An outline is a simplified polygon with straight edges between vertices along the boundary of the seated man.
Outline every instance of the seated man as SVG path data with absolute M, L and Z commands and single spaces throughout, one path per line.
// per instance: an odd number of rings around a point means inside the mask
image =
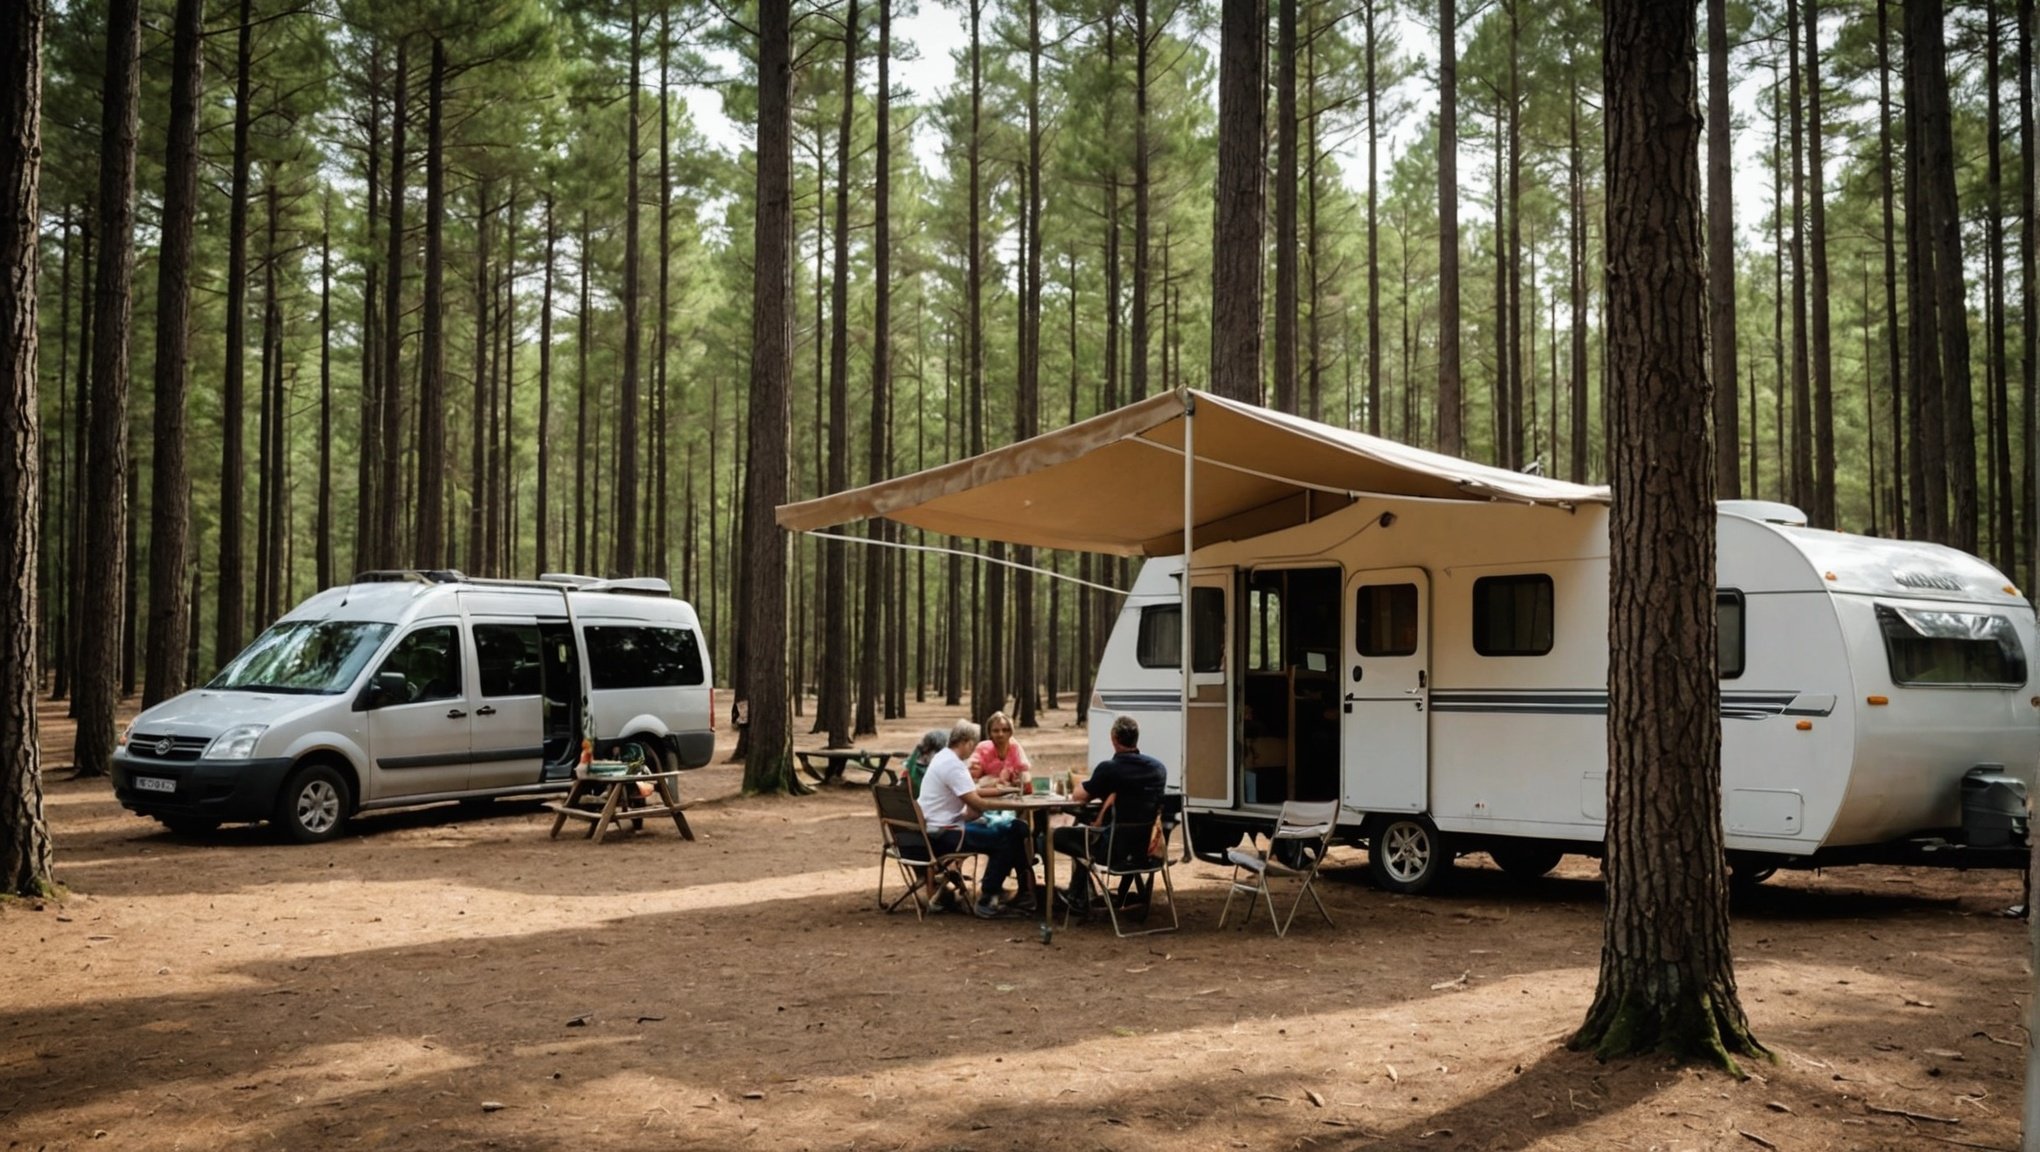
M 1024 907 L 1031 899 L 1034 879 L 1025 864 L 1029 849 L 1026 825 L 1018 820 L 996 825 L 974 817 L 991 809 L 986 800 L 1021 791 L 1015 785 L 973 781 L 964 758 L 979 742 L 979 726 L 964 719 L 951 728 L 948 745 L 929 763 L 917 797 L 933 848 L 939 853 L 962 851 L 984 854 L 988 859 L 981 880 L 981 896 L 974 910 L 979 917 L 996 917 L 1004 909 L 1000 894 L 1008 874 L 1021 874 L 1020 894 L 1015 906 Z
M 1110 819 L 1098 827 L 1077 826 L 1054 829 L 1055 849 L 1077 860 L 1105 852 L 1111 825 L 1127 819 L 1151 826 L 1162 806 L 1166 784 L 1166 770 L 1160 762 L 1138 751 L 1139 723 L 1130 715 L 1120 715 L 1114 722 L 1109 735 L 1115 754 L 1095 767 L 1089 780 L 1077 787 L 1073 798 L 1084 802 L 1112 800 Z M 1090 875 L 1082 866 L 1072 866 L 1067 900 L 1080 914 L 1088 908 Z

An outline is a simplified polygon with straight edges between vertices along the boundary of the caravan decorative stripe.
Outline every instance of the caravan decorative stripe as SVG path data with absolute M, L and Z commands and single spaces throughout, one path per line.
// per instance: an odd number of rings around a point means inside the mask
M 1433 712 L 1504 714 L 1605 715 L 1609 695 L 1604 691 L 1577 689 L 1554 690 L 1484 691 L 1434 691 L 1430 698 Z M 1787 714 L 1827 715 L 1833 709 L 1832 697 L 1802 697 L 1799 692 L 1723 692 L 1720 709 L 1725 719 L 1760 719 Z
M 1101 690 L 1098 695 L 1105 708 L 1117 712 L 1174 711 L 1181 709 L 1182 697 L 1181 692 L 1110 692 Z

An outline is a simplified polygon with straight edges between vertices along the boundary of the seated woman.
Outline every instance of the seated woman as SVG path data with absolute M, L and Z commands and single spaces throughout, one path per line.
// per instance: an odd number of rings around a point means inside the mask
M 946 745 L 949 733 L 940 729 L 931 729 L 924 733 L 913 751 L 908 755 L 903 769 L 909 792 L 917 797 L 929 763 Z
M 986 732 L 989 738 L 979 743 L 971 757 L 969 766 L 972 778 L 1015 786 L 1025 793 L 1032 793 L 1031 764 L 1018 742 L 1013 741 L 1013 723 L 1003 711 L 993 713 L 986 722 Z

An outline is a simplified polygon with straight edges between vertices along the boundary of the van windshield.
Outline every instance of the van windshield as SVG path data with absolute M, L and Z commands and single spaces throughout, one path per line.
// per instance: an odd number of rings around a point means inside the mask
M 352 621 L 285 621 L 270 628 L 230 663 L 207 685 L 208 689 L 318 695 L 339 694 L 347 689 L 393 628 L 387 623 Z

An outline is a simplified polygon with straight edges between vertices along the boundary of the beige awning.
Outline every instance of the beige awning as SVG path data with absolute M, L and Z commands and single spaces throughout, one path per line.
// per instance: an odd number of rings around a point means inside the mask
M 1128 556 L 1181 553 L 1185 514 L 1183 452 L 1186 424 L 1194 420 L 1193 513 L 1196 545 L 1248 537 L 1316 518 L 1364 496 L 1507 501 L 1565 506 L 1608 502 L 1609 490 L 1493 468 L 1204 393 L 1179 389 L 1013 445 L 899 478 L 778 508 L 777 522 L 789 530 L 808 531 L 879 517 L 945 535 Z

